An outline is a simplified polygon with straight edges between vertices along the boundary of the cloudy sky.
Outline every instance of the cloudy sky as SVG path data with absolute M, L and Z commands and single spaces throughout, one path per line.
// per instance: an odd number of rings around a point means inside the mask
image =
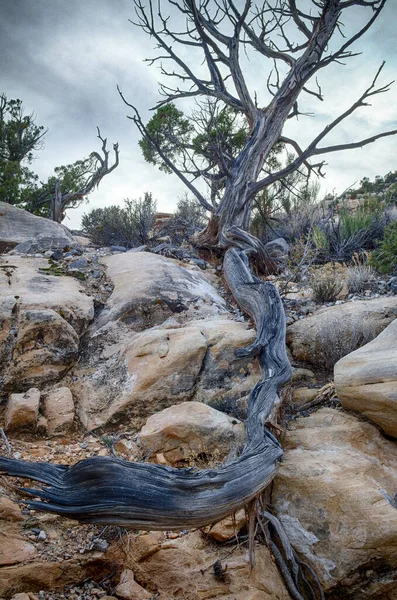
M 125 117 L 128 111 L 117 93 L 117 83 L 127 98 L 137 106 L 145 122 L 150 116 L 149 108 L 158 100 L 159 69 L 145 65 L 143 59 L 154 55 L 153 41 L 127 20 L 134 17 L 133 0 L 0 0 L 0 90 L 10 98 L 21 98 L 28 112 L 35 111 L 37 123 L 48 127 L 44 149 L 38 152 L 33 169 L 45 180 L 55 166 L 73 162 L 99 148 L 96 133 L 97 124 L 110 143 L 119 141 L 121 166 L 101 182 L 101 187 L 90 196 L 90 204 L 69 212 L 64 223 L 69 227 L 78 228 L 81 215 L 90 208 L 122 203 L 124 198 L 138 198 L 146 191 L 151 191 L 158 202 L 158 209 L 172 211 L 184 189 L 175 176 L 163 174 L 142 159 L 138 145 L 139 136 L 132 122 Z M 302 118 L 289 122 L 285 133 L 294 137 L 304 146 L 329 122 L 348 107 L 368 86 L 382 61 L 387 60 L 380 82 L 387 83 L 396 77 L 396 43 L 397 1 L 388 0 L 386 7 L 374 26 L 353 48 L 363 54 L 349 60 L 345 66 L 335 65 L 320 72 L 319 80 L 326 100 L 321 103 L 307 95 L 303 109 L 315 112 L 315 118 Z M 373 177 L 397 169 L 397 136 L 383 139 L 362 149 L 327 155 L 326 179 L 322 181 L 322 191 L 341 191 L 365 176 Z M 343 143 L 364 138 L 378 132 L 397 128 L 396 83 L 390 93 L 374 97 L 372 108 L 362 108 L 333 134 L 328 142 Z M 270 67 L 265 61 L 246 63 L 248 81 L 266 105 L 266 81 Z M 363 9 L 353 7 L 345 20 L 347 34 L 362 22 Z

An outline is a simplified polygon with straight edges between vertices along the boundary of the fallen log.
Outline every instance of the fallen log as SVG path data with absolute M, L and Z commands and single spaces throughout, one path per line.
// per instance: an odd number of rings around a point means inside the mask
M 224 271 L 227 282 L 240 307 L 255 320 L 257 331 L 256 340 L 251 346 L 236 352 L 237 357 L 259 357 L 263 379 L 253 387 L 250 395 L 246 428 L 246 442 L 240 456 L 233 461 L 217 469 L 201 470 L 191 469 L 178 469 L 146 463 L 135 463 L 112 457 L 96 457 L 83 460 L 71 466 L 30 462 L 0 457 L 0 471 L 12 476 L 28 478 L 46 485 L 38 488 L 21 488 L 34 499 L 26 502 L 31 509 L 61 514 L 85 523 L 111 524 L 145 530 L 178 530 L 204 526 L 221 520 L 249 502 L 265 489 L 274 477 L 283 452 L 280 443 L 264 425 L 277 398 L 279 387 L 290 379 L 291 371 L 285 348 L 285 315 L 277 290 L 273 285 L 255 278 L 249 270 L 247 257 L 243 250 L 230 248 L 225 252 Z

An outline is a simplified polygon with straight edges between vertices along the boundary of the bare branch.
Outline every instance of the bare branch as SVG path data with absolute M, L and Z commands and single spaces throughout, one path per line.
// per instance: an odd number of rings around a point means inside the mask
M 169 168 L 175 173 L 194 195 L 199 201 L 202 206 L 208 210 L 212 211 L 213 207 L 208 203 L 200 192 L 196 188 L 175 165 L 167 156 L 153 137 L 152 137 L 143 123 L 137 108 L 126 100 L 118 85 L 117 88 L 119 94 L 123 101 L 128 107 L 132 108 L 135 113 L 135 116 L 127 116 L 134 122 L 142 136 L 156 149 L 156 151 Z

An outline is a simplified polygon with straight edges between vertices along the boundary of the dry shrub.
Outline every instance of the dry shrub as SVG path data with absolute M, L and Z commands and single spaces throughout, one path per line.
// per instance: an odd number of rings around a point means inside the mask
M 323 304 L 329 302 L 334 302 L 343 289 L 343 283 L 336 280 L 334 275 L 324 275 L 318 278 L 313 278 L 311 285 L 313 292 L 313 298 L 315 302 Z
M 347 277 L 347 282 L 348 288 L 350 293 L 362 293 L 369 289 L 373 289 L 376 284 L 376 275 L 374 271 L 371 267 L 364 265 L 358 265 L 353 267 L 348 268 L 346 273 Z
M 336 363 L 342 358 L 373 340 L 381 332 L 382 327 L 370 320 L 359 322 L 353 319 L 350 329 L 346 330 L 346 324 L 334 321 L 330 322 L 325 322 L 321 330 L 320 337 L 320 347 L 323 348 L 319 361 L 326 370 L 331 371 Z

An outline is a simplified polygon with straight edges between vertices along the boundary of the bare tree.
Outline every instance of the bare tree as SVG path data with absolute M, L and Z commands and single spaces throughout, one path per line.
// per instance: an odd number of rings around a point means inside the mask
M 90 154 L 89 158 L 66 166 L 55 168 L 55 176 L 50 177 L 48 181 L 30 200 L 30 207 L 33 211 L 44 205 L 49 205 L 49 215 L 52 220 L 60 223 L 64 219 L 66 208 L 76 208 L 100 183 L 103 177 L 111 173 L 119 164 L 119 152 L 118 143 L 113 144 L 115 159 L 113 165 L 109 166 L 109 156 L 110 152 L 107 148 L 107 139 L 102 137 L 99 127 L 97 127 L 97 136 L 102 143 L 102 155 L 98 152 L 94 151 Z
M 171 18 L 163 13 L 161 2 L 134 0 L 137 19 L 136 24 L 156 41 L 159 55 L 149 60 L 150 64 L 161 62 L 161 74 L 171 78 L 170 86 L 160 83 L 160 91 L 163 97 L 157 104 L 156 108 L 182 98 L 199 97 L 216 99 L 232 109 L 243 114 L 249 125 L 249 135 L 244 146 L 235 158 L 223 154 L 222 167 L 217 176 L 224 181 L 224 193 L 205 232 L 200 235 L 197 242 L 227 246 L 228 233 L 231 227 L 237 227 L 247 231 L 253 199 L 257 193 L 298 168 L 321 176 L 325 161 L 310 162 L 315 157 L 337 151 L 362 147 L 382 137 L 396 134 L 397 130 L 382 132 L 367 138 L 343 144 L 323 145 L 324 138 L 358 108 L 368 105 L 369 98 L 388 91 L 392 82 L 385 85 L 377 85 L 384 63 L 380 66 L 371 83 L 354 104 L 325 127 L 305 149 L 298 142 L 281 134 L 286 121 L 301 114 L 298 101 L 302 92 L 323 100 L 322 91 L 316 77 L 314 87 L 309 87 L 309 82 L 321 70 L 333 63 L 339 63 L 359 53 L 351 51 L 353 44 L 365 34 L 380 14 L 387 0 L 311 0 L 309 8 L 301 9 L 297 0 L 266 0 L 259 6 L 246 0 L 241 11 L 232 0 L 169 0 L 169 5 L 186 20 L 186 26 L 181 32 L 171 28 Z M 268 106 L 258 106 L 257 97 L 249 91 L 240 54 L 253 52 L 271 65 L 267 80 L 267 88 L 271 96 Z M 124 101 L 134 110 L 133 119 L 142 135 L 156 150 L 171 170 L 179 177 L 207 209 L 209 204 L 190 179 L 165 154 L 145 126 L 137 110 L 119 91 Z M 349 37 L 338 36 L 343 15 L 355 8 L 372 11 L 366 23 Z M 274 146 L 281 142 L 293 150 L 296 157 L 284 168 L 271 172 L 263 172 L 264 166 Z M 197 66 L 200 55 L 208 74 L 201 75 L 203 68 Z M 196 67 L 186 61 L 187 47 Z M 202 172 L 203 177 L 211 178 L 211 173 Z M 173 68 L 167 69 L 167 62 L 173 63 Z M 281 71 L 287 72 L 282 79 Z M 178 53 L 179 47 L 185 51 Z
M 310 567 L 313 585 L 308 582 L 307 572 L 300 572 L 297 560 L 277 519 L 263 510 L 260 496 L 276 474 L 278 462 L 282 455 L 281 445 L 270 430 L 280 387 L 290 379 L 292 370 L 287 357 L 285 343 L 285 315 L 277 290 L 270 282 L 260 280 L 250 272 L 247 254 L 255 250 L 260 256 L 263 251 L 260 242 L 246 232 L 253 197 L 268 185 L 301 167 L 319 172 L 323 163 L 309 163 L 310 157 L 366 144 L 397 131 L 381 133 L 358 142 L 336 146 L 319 146 L 326 135 L 372 96 L 387 91 L 390 85 L 376 87 L 382 64 L 371 84 L 352 107 L 326 127 L 304 151 L 295 141 L 282 136 L 282 128 L 287 119 L 299 113 L 297 98 L 302 91 L 320 97 L 322 91 L 306 88 L 308 81 L 319 69 L 353 55 L 349 47 L 367 31 L 384 7 L 386 0 L 312 0 L 313 15 L 298 8 L 296 0 L 268 0 L 257 10 L 247 1 L 241 13 L 231 0 L 183 0 L 168 0 L 187 20 L 186 32 L 173 32 L 159 5 L 155 19 L 152 1 L 147 8 L 139 0 L 135 0 L 139 23 L 156 41 L 162 52 L 162 56 L 175 62 L 180 71 L 168 73 L 180 79 L 185 89 L 162 87 L 165 97 L 159 104 L 165 104 L 178 98 L 197 96 L 215 97 L 246 116 L 250 132 L 244 147 L 229 167 L 225 161 L 225 191 L 201 240 L 228 246 L 224 259 L 224 273 L 226 281 L 240 307 L 255 320 L 257 337 L 250 347 L 236 350 L 236 358 L 258 358 L 263 378 L 255 385 L 250 394 L 246 427 L 246 443 L 239 457 L 219 468 L 199 471 L 100 457 L 89 458 L 69 467 L 44 463 L 34 463 L 0 457 L 0 472 L 31 478 L 48 486 L 40 489 L 25 488 L 28 494 L 39 499 L 28 502 L 31 508 L 57 513 L 82 521 L 130 526 L 138 529 L 161 530 L 197 527 L 217 521 L 244 505 L 248 506 L 249 523 L 250 557 L 252 563 L 256 516 L 282 571 L 292 597 L 299 600 L 324 596 Z M 288 72 L 283 82 L 278 76 L 267 84 L 274 94 L 268 107 L 260 108 L 250 94 L 244 78 L 239 57 L 241 47 L 253 49 L 265 58 L 287 64 Z M 355 6 L 372 9 L 374 13 L 365 26 L 334 51 L 327 50 L 330 38 L 338 27 L 342 12 Z M 295 160 L 279 171 L 262 175 L 263 165 L 278 141 L 293 147 L 297 155 Z M 167 166 L 177 174 L 204 206 L 207 202 L 186 175 L 177 168 L 149 134 L 135 108 L 133 120 Z M 209 74 L 207 80 L 200 77 L 173 51 L 180 43 L 203 53 Z M 300 43 L 290 42 L 286 28 L 288 19 L 294 24 L 302 38 Z M 226 87 L 224 70 L 233 81 L 234 91 Z M 284 48 L 279 48 L 278 39 L 283 40 Z

